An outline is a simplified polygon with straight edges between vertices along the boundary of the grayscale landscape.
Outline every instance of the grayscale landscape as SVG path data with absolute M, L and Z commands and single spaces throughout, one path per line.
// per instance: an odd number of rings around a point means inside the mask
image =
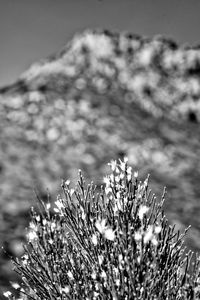
M 92 180 L 99 188 L 109 168 L 105 165 L 113 159 L 128 157 L 129 163 L 135 171 L 139 170 L 139 178 L 144 179 L 150 174 L 149 185 L 159 200 L 162 195 L 164 187 L 168 188 L 164 206 L 167 218 L 182 231 L 191 224 L 186 243 L 192 251 L 200 251 L 200 159 L 200 126 L 200 46 L 191 47 L 179 44 L 172 40 L 161 35 L 150 38 L 137 35 L 132 32 L 121 32 L 97 30 L 86 30 L 76 34 L 61 51 L 33 64 L 15 82 L 0 89 L 0 242 L 7 254 L 2 249 L 0 257 L 0 286 L 3 292 L 8 286 L 9 280 L 16 281 L 17 277 L 13 271 L 9 256 L 21 256 L 23 252 L 22 243 L 25 239 L 25 229 L 28 225 L 30 207 L 36 205 L 36 192 L 45 202 L 49 193 L 51 201 L 56 201 L 56 195 L 60 193 L 62 179 L 76 182 L 79 168 L 88 182 Z

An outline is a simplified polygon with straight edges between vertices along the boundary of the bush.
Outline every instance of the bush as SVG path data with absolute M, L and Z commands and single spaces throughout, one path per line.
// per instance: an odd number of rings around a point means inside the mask
M 22 281 L 21 285 L 13 284 L 15 288 L 19 290 L 21 299 L 113 299 L 200 299 L 200 277 L 199 264 L 200 258 L 187 251 L 183 245 L 183 238 L 187 230 L 182 234 L 169 224 L 163 212 L 164 192 L 161 201 L 157 201 L 155 197 L 148 188 L 148 177 L 144 182 L 138 181 L 138 173 L 132 171 L 125 157 L 124 161 L 113 161 L 109 164 L 112 171 L 110 175 L 104 178 L 104 184 L 99 190 L 92 184 L 86 185 L 83 176 L 79 172 L 79 179 L 75 189 L 70 188 L 70 180 L 62 183 L 63 196 L 58 195 L 55 205 L 54 212 L 52 212 L 50 203 L 45 203 L 40 200 L 40 213 L 38 214 L 35 209 L 31 210 L 32 218 L 28 233 L 28 244 L 24 246 L 25 254 L 19 259 L 13 261 L 16 272 L 20 274 Z M 9 291 L 3 294 L 10 299 L 16 299 Z

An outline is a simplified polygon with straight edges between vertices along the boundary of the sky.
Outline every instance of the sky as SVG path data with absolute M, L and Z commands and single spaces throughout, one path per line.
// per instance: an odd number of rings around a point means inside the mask
M 97 28 L 110 29 L 114 31 L 126 31 L 150 37 L 159 34 L 169 37 L 181 44 L 200 45 L 200 0 L 93 0 L 0 0 L 0 86 L 4 86 L 13 82 L 33 63 L 58 51 L 68 42 L 76 32 L 80 32 L 87 28 Z

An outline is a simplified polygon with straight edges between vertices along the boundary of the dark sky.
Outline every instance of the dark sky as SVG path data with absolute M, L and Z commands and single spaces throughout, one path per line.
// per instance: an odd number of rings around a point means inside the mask
M 80 31 L 86 28 L 104 28 L 116 30 L 127 30 L 133 33 L 138 33 L 147 36 L 152 36 L 156 34 L 161 34 L 173 38 L 180 43 L 185 43 L 195 45 L 200 44 L 200 0 L 104 0 L 100 1 L 96 0 L 0 0 L 0 87 L 13 81 L 34 62 L 49 55 L 61 49 L 64 44 L 71 38 L 76 31 Z

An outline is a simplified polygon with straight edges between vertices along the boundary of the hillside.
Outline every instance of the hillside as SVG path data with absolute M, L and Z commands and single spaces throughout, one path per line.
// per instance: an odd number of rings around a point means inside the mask
M 93 31 L 88 30 L 75 36 L 60 52 L 31 66 L 14 84 L 0 89 L 0 229 L 0 243 L 11 254 L 21 254 L 20 242 L 24 236 L 24 228 L 28 223 L 28 209 L 35 204 L 33 188 L 40 196 L 45 198 L 48 189 L 53 201 L 60 190 L 61 179 L 70 179 L 74 182 L 77 177 L 77 170 L 81 168 L 87 181 L 94 180 L 97 185 L 101 184 L 103 176 L 107 171 L 104 164 L 115 158 L 127 156 L 131 165 L 138 171 L 142 180 L 150 172 L 150 185 L 157 196 L 161 197 L 164 186 L 167 186 L 166 213 L 171 223 L 176 222 L 181 229 L 190 224 L 192 225 L 187 243 L 192 250 L 200 250 L 200 199 L 200 189 L 199 185 L 200 173 L 200 142 L 199 138 L 200 106 L 200 47 L 192 48 L 178 45 L 172 41 L 159 36 L 151 39 L 125 33 L 114 33 L 99 30 Z M 4 286 L 8 280 L 13 278 L 10 273 L 10 266 L 3 252 L 0 258 L 0 286 Z

